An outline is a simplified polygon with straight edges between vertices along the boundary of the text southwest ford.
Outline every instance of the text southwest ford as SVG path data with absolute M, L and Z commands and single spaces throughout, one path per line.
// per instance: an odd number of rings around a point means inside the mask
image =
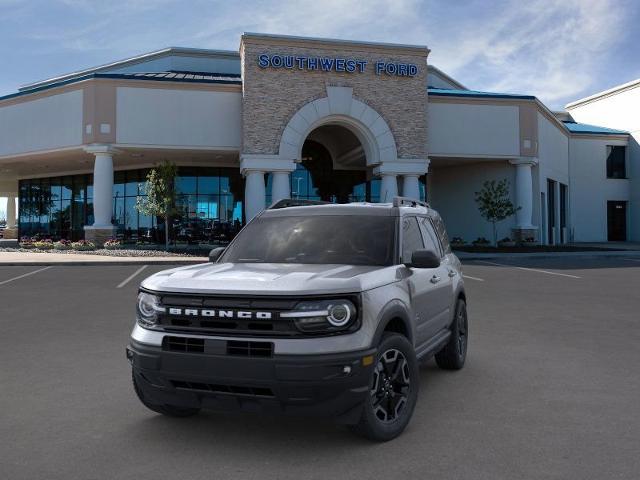
M 398 196 L 389 204 L 327 204 L 309 201 L 281 200 L 250 221 L 228 247 L 212 250 L 209 263 L 159 272 L 142 281 L 137 302 L 137 318 L 126 353 L 133 367 L 133 386 L 141 402 L 153 411 L 172 416 L 191 416 L 203 408 L 332 417 L 367 438 L 383 442 L 399 435 L 409 423 L 419 395 L 419 361 L 434 357 L 439 367 L 450 370 L 461 369 L 465 362 L 468 337 L 466 298 L 459 259 L 451 252 L 442 218 L 426 204 Z

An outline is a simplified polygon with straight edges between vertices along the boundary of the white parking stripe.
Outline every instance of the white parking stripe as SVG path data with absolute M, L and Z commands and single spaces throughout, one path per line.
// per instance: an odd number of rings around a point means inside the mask
M 141 267 L 128 277 L 119 284 L 116 288 L 121 288 L 123 287 L 140 273 L 145 269 L 146 269 L 148 265 L 144 265 Z
M 24 278 L 48 269 L 52 268 L 51 266 L 47 266 L 47 267 L 42 268 L 13 278 L 0 282 L 0 286 L 14 281 L 20 279 Z
M 484 279 L 479 278 L 471 276 L 466 275 L 462 274 L 463 278 L 469 279 L 477 281 L 484 282 Z
M 512 265 L 496 263 L 493 262 L 477 260 L 478 263 L 482 263 L 492 265 L 513 268 L 522 270 L 548 274 L 578 279 L 582 278 L 581 277 L 574 275 L 561 273 L 557 272 L 553 272 L 544 270 L 522 267 Z

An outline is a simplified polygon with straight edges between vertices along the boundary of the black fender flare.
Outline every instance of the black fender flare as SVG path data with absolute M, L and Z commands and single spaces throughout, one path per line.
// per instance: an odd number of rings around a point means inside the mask
M 391 321 L 397 318 L 402 322 L 410 343 L 414 344 L 414 331 L 410 319 L 410 315 L 405 305 L 398 301 L 392 301 L 384 307 L 379 317 L 378 325 L 374 334 L 371 347 L 377 347 L 381 340 L 385 330 Z

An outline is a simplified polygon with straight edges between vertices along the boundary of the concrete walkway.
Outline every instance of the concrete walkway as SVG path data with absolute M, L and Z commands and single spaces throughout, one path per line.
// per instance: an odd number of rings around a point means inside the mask
M 130 264 L 161 265 L 179 265 L 208 262 L 208 257 L 150 256 L 124 257 L 87 254 L 41 253 L 30 252 L 0 252 L 0 265 L 8 266 L 27 265 L 41 266 L 56 265 L 126 265 Z
M 548 252 L 506 253 L 502 252 L 490 253 L 480 253 L 453 251 L 461 261 L 495 259 L 506 259 L 510 258 L 517 259 L 561 258 L 569 258 L 581 257 L 590 258 L 625 257 L 640 258 L 640 250 L 633 250 L 612 251 L 582 251 L 560 252 Z

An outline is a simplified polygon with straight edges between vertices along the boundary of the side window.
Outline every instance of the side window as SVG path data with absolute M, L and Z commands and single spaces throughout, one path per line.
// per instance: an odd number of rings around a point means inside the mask
M 413 252 L 418 249 L 423 249 L 424 247 L 423 239 L 415 217 L 406 217 L 402 219 L 402 262 L 407 263 L 411 262 L 411 257 Z
M 433 218 L 433 223 L 443 249 L 445 254 L 451 253 L 451 248 L 450 244 L 444 223 L 441 217 L 438 215 Z
M 425 244 L 425 248 L 434 252 L 442 258 L 442 251 L 435 232 L 431 223 L 429 219 L 425 217 L 421 217 L 420 222 L 424 236 Z

